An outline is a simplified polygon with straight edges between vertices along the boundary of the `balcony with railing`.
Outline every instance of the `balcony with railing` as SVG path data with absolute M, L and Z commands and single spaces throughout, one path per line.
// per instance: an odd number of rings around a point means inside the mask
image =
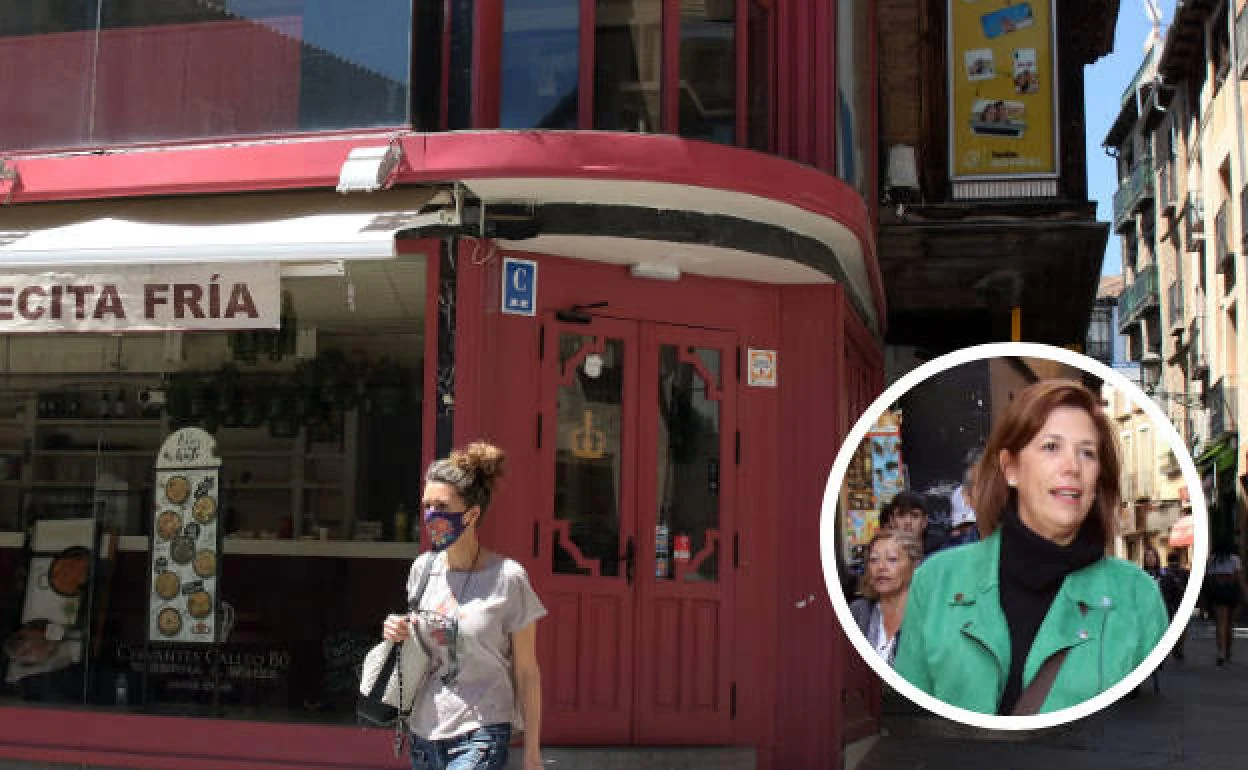
M 1148 154 L 1139 158 L 1126 177 L 1121 180 L 1118 190 L 1114 193 L 1114 226 L 1116 231 L 1121 232 L 1142 202 L 1154 198 L 1154 173 L 1152 157 Z
M 1209 417 L 1210 439 L 1214 440 L 1226 434 L 1233 433 L 1238 430 L 1237 408 L 1237 389 L 1230 378 L 1222 378 L 1209 387 L 1206 401 Z
M 1135 279 L 1122 293 L 1119 298 L 1119 333 L 1125 333 L 1127 329 L 1139 321 L 1146 312 L 1159 307 L 1160 303 L 1157 266 L 1153 264 L 1139 269 L 1136 274 Z
M 1184 220 L 1183 227 L 1187 251 L 1197 251 L 1204 255 L 1204 246 L 1203 235 L 1205 230 L 1204 219 L 1204 202 L 1199 193 L 1189 192 L 1182 216 Z
M 1184 323 L 1184 297 L 1182 284 L 1177 280 L 1170 283 L 1167 289 L 1167 320 L 1170 330 L 1182 329 Z

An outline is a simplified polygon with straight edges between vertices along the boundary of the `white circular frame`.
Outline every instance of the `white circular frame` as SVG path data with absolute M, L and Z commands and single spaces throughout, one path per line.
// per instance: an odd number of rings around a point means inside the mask
M 1158 645 L 1142 664 L 1111 688 L 1081 703 L 1062 710 L 1030 716 L 1002 716 L 980 713 L 956 707 L 918 689 L 896 672 L 882 659 L 858 628 L 845 598 L 837 568 L 837 510 L 844 476 L 856 451 L 882 413 L 910 390 L 932 376 L 960 365 L 984 359 L 1015 357 L 1050 359 L 1082 370 L 1125 393 L 1152 420 L 1159 435 L 1169 442 L 1177 457 L 1190 495 L 1194 528 L 1192 570 L 1176 618 L 1190 617 L 1197 601 L 1205 570 L 1209 544 L 1208 523 L 1203 489 L 1195 465 L 1178 432 L 1157 404 L 1122 374 L 1095 360 L 1068 350 L 1038 343 L 993 343 L 966 348 L 929 361 L 902 377 L 877 398 L 853 426 L 839 451 L 825 489 L 820 526 L 821 558 L 826 586 L 836 615 L 847 637 L 868 665 L 889 685 L 921 707 L 953 721 L 981 728 L 1004 730 L 1031 730 L 1057 726 L 1091 715 L 1107 707 L 1137 688 L 1167 657 L 1187 624 L 1172 622 Z

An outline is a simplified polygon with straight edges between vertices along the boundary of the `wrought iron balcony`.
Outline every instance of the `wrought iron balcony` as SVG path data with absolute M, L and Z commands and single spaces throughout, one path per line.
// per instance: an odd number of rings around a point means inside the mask
M 1138 159 L 1128 175 L 1120 181 L 1120 185 L 1114 196 L 1114 227 L 1117 232 L 1121 232 L 1134 214 L 1142 202 L 1154 198 L 1154 174 L 1152 156 L 1145 155 Z
M 1135 279 L 1123 292 L 1119 298 L 1119 332 L 1123 333 L 1149 311 L 1160 307 L 1157 265 L 1153 264 L 1142 268 L 1137 271 Z
M 1213 384 L 1208 391 L 1207 402 L 1210 424 L 1210 438 L 1215 439 L 1223 435 L 1236 432 L 1238 428 L 1237 411 L 1237 389 L 1229 378 L 1222 378 Z

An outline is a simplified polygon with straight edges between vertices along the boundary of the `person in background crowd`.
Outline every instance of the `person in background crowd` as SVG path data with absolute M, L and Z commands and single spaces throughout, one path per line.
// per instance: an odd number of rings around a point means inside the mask
M 995 423 L 970 496 L 984 540 L 933 555 L 916 571 L 908 598 L 894 668 L 915 687 L 948 704 L 979 713 L 1020 716 L 1075 707 L 1116 684 L 1142 663 L 1156 647 L 1168 624 L 1159 588 L 1137 565 L 1104 554 L 1113 535 L 1120 504 L 1120 465 L 1115 431 L 1102 409 L 1099 397 L 1076 381 L 1042 380 L 1019 391 Z
M 1142 569 L 1155 581 L 1159 583 L 1162 575 L 1162 570 L 1159 552 L 1153 546 L 1147 546 L 1144 552 L 1142 560 Z
M 975 475 L 975 468 L 982 457 L 982 449 L 972 449 L 966 457 L 966 467 L 963 484 L 956 488 L 951 496 L 951 534 L 942 546 L 941 550 L 972 542 L 979 541 L 979 532 L 976 525 L 977 517 L 967 498 L 969 490 L 973 488 Z
M 926 554 L 926 538 L 929 519 L 926 501 L 921 495 L 910 491 L 902 491 L 895 496 L 885 509 L 888 513 L 887 518 L 881 517 L 881 529 L 892 530 L 909 535 L 917 540 Z
M 1233 548 L 1221 543 L 1213 549 L 1207 562 L 1206 579 L 1209 583 L 1209 593 L 1208 602 L 1214 614 L 1216 631 L 1215 638 L 1217 649 L 1216 665 L 1221 666 L 1231 660 L 1231 649 L 1234 632 L 1233 621 L 1234 613 L 1248 592 L 1245 588 L 1241 562 Z
M 1159 553 L 1153 546 L 1147 546 L 1142 557 L 1142 568 L 1157 585 L 1160 591 L 1163 573 Z M 1158 693 L 1160 689 L 1160 681 L 1159 674 L 1161 665 L 1150 674 L 1154 693 Z
M 859 628 L 875 650 L 891 665 L 895 656 L 899 631 L 905 612 L 906 599 L 914 570 L 922 559 L 922 549 L 918 540 L 911 535 L 897 530 L 883 530 L 876 535 L 867 546 L 866 570 L 861 588 L 862 598 L 856 599 L 849 607 Z
M 1163 599 L 1172 624 L 1176 616 L 1189 580 L 1190 574 L 1182 565 L 1179 553 L 1172 550 L 1167 557 L 1167 565 L 1163 572 L 1160 584 Z M 1181 662 L 1184 658 L 1184 644 L 1187 622 L 1191 618 L 1183 618 L 1184 633 L 1180 634 L 1172 653 L 1175 659 Z

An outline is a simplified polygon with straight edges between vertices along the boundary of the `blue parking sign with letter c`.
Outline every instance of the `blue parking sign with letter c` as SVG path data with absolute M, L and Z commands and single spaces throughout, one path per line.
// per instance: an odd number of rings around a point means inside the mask
M 534 316 L 536 312 L 537 272 L 538 268 L 536 261 L 507 257 L 503 261 L 501 312 L 507 314 Z

